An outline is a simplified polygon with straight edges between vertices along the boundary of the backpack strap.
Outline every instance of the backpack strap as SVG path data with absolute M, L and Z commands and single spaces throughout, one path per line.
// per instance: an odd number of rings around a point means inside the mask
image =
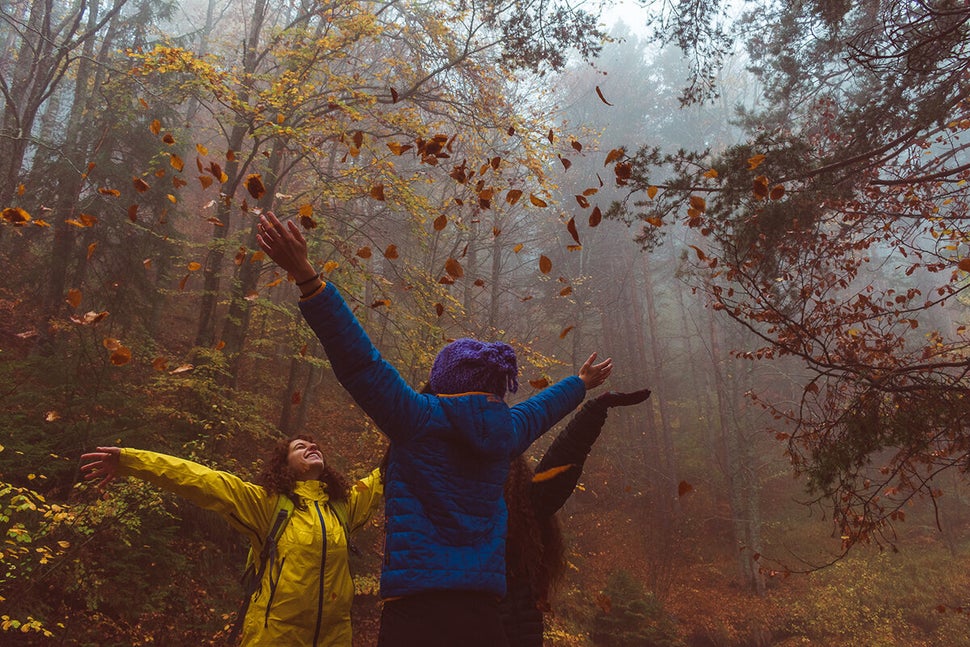
M 287 496 L 280 494 L 276 499 L 273 524 L 262 545 L 257 561 L 254 549 L 250 546 L 247 558 L 247 565 L 241 579 L 244 590 L 244 596 L 228 639 L 229 645 L 235 645 L 241 631 L 242 625 L 253 596 L 259 587 L 265 573 L 268 563 L 275 560 L 278 540 L 284 529 L 294 506 L 293 501 Z

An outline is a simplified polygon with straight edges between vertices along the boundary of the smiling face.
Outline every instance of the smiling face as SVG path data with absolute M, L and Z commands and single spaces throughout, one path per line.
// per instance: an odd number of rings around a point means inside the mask
M 292 469 L 298 480 L 315 480 L 322 474 L 324 467 L 324 461 L 322 453 L 314 442 L 301 439 L 295 439 L 289 444 L 288 465 Z

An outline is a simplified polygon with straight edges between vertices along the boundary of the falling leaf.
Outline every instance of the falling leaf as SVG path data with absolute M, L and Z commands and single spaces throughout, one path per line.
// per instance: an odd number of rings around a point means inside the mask
M 97 247 L 98 243 L 97 242 L 93 242 L 88 245 L 87 249 L 86 260 L 90 260 L 94 253 Z
M 647 189 L 647 193 L 649 198 L 652 199 L 657 195 L 658 191 L 658 187 L 654 186 L 649 186 Z
M 479 278 L 473 282 L 473 286 L 479 287 L 483 287 L 485 286 L 485 282 L 483 279 Z
M 766 156 L 763 154 L 758 154 L 748 159 L 749 170 L 752 170 L 756 168 L 764 161 Z
M 560 290 L 559 295 L 564 297 L 569 295 L 573 293 L 573 288 L 570 286 L 566 286 Z
M 663 224 L 662 217 L 656 214 L 645 218 L 645 221 L 655 227 L 661 227 Z
M 383 254 L 385 258 L 390 260 L 397 259 L 399 255 L 395 244 L 388 245 Z
M 312 217 L 304 215 L 299 216 L 300 223 L 303 228 L 308 230 L 316 228 L 318 225 L 316 221 Z
M 414 147 L 410 144 L 402 144 L 395 142 L 391 142 L 387 143 L 388 148 L 396 155 L 399 156 Z
M 492 232 L 493 236 L 493 237 L 497 237 L 501 234 L 501 229 L 497 227 L 493 226 Z
M 523 195 L 523 191 L 518 189 L 512 189 L 508 191 L 505 199 L 507 203 L 511 205 L 515 205 L 521 197 Z
M 559 337 L 560 339 L 564 339 L 574 327 L 574 326 L 570 325 L 563 329 L 560 333 Z
M 163 142 L 169 145 L 173 145 L 176 141 L 174 137 L 171 133 L 166 133 L 162 138 Z
M 370 308 L 376 308 L 384 306 L 388 308 L 391 304 L 391 301 L 388 299 L 379 299 L 381 300 L 376 300 L 371 304 Z
M 207 221 L 208 222 L 213 225 L 217 227 L 223 227 L 225 226 L 223 222 L 218 218 L 214 216 L 208 218 Z
M 442 304 L 440 303 L 435 303 L 434 306 L 435 311 L 437 316 L 440 317 L 442 316 L 444 312 L 444 308 Z
M 443 230 L 446 226 L 448 222 L 447 216 L 443 214 L 436 218 L 433 222 L 433 228 L 435 231 L 439 231 Z
M 681 497 L 693 491 L 694 489 L 692 485 L 686 481 L 680 481 L 678 488 L 678 496 Z
M 454 284 L 455 280 L 451 276 L 447 275 L 443 275 L 438 281 L 439 284 L 446 285 L 450 285 Z
M 718 172 L 715 168 L 711 168 L 701 175 L 704 177 L 710 179 L 716 179 L 718 176 Z
M 516 255 L 517 254 L 524 248 L 524 244 L 521 243 L 517 244 L 513 247 L 513 251 Z
M 169 370 L 169 374 L 179 374 L 190 371 L 195 367 L 191 364 L 184 364 L 170 371 Z
M 135 177 L 133 180 L 133 185 L 136 191 L 140 192 L 144 192 L 150 190 L 150 185 L 141 178 Z
M 692 245 L 687 245 L 691 248 L 695 250 L 698 260 L 705 261 L 707 258 L 705 254 L 699 247 Z
M 254 199 L 258 200 L 267 192 L 261 180 L 261 175 L 257 173 L 258 174 L 251 174 L 246 177 L 245 185 L 249 193 Z
M 550 259 L 544 255 L 540 255 L 539 262 L 539 267 L 540 271 L 544 274 L 548 274 L 552 268 L 552 264 Z
M 370 197 L 376 200 L 381 201 L 385 201 L 384 188 L 384 184 L 378 184 L 371 188 L 370 193 Z
M 535 474 L 532 479 L 532 482 L 541 482 L 549 480 L 564 472 L 568 471 L 576 465 L 572 464 L 566 464 L 568 465 L 557 466 Z
M 67 303 L 73 308 L 78 308 L 82 300 L 82 294 L 80 290 L 72 288 L 68 290 L 67 299 Z
M 257 300 L 259 297 L 259 293 L 255 290 L 250 290 L 244 297 L 244 299 L 251 302 Z
M 784 186 L 780 184 L 774 186 L 771 190 L 768 197 L 772 200 L 779 200 L 784 196 L 785 190 Z
M 617 148 L 611 150 L 607 155 L 605 159 L 604 166 L 606 166 L 615 161 L 619 159 L 623 156 L 625 152 L 625 148 Z
M 367 259 L 372 256 L 372 252 L 369 246 L 365 246 L 357 250 L 356 255 L 361 258 Z
M 200 175 L 198 178 L 202 186 L 203 190 L 207 189 L 213 183 L 213 179 L 206 175 Z
M 558 157 L 564 168 L 564 170 L 568 170 L 571 167 L 572 163 L 570 160 L 565 158 L 561 155 L 558 156 Z
M 103 195 L 107 195 L 115 197 L 120 197 L 120 191 L 116 189 L 112 189 L 104 187 L 99 187 L 98 192 Z
M 701 212 L 705 211 L 706 207 L 706 203 L 705 199 L 699 196 L 691 195 L 689 199 L 689 203 L 692 209 L 696 209 L 697 211 Z
M 552 129 L 550 128 L 549 132 L 548 130 L 547 138 L 550 143 L 554 143 L 554 134 Z
M 574 218 L 570 218 L 567 224 L 567 230 L 578 245 L 580 242 L 577 229 Z
M 190 262 L 187 267 L 190 272 L 193 272 L 198 270 L 202 268 L 202 267 L 201 263 L 197 262 Z
M 151 132 L 156 136 L 160 133 L 161 125 L 160 121 L 158 119 L 154 119 L 151 123 L 149 127 Z
M 173 204 L 177 203 L 177 200 L 175 196 L 171 194 L 166 194 L 166 198 Z
M 625 185 L 632 175 L 632 165 L 629 163 L 621 163 L 616 164 L 614 168 L 614 172 L 616 179 L 617 186 L 621 186 Z
M 460 278 L 464 275 L 463 269 L 461 265 L 457 260 L 453 258 L 449 258 L 445 264 L 445 270 L 449 276 L 456 278 Z
M 599 225 L 602 219 L 602 214 L 600 208 L 597 206 L 595 206 L 590 216 L 589 221 L 589 227 L 595 227 Z
M 958 264 L 959 269 L 965 272 L 970 272 L 970 257 L 961 260 Z
M 152 364 L 153 369 L 160 372 L 166 370 L 168 365 L 168 361 L 165 357 L 159 356 L 153 359 Z
M 184 289 L 188 280 L 191 275 L 192 274 L 186 274 L 181 280 L 179 284 L 179 289 L 180 291 L 184 291 Z
M 605 98 L 599 86 L 595 86 L 597 87 L 595 89 L 598 96 L 602 102 L 608 106 L 612 106 L 614 104 L 609 103 Z
M 768 187 L 768 181 L 767 177 L 762 175 L 763 176 L 758 176 L 753 180 L 752 189 L 755 198 L 761 200 L 766 198 L 769 194 Z
M 538 390 L 544 389 L 549 386 L 549 380 L 543 377 L 535 380 L 529 380 L 529 385 Z M 532 297 L 527 298 L 522 300 L 527 300 Z
M 589 201 L 585 196 L 581 195 L 576 195 L 575 198 L 578 204 L 581 208 L 585 209 L 589 207 Z
M 540 208 L 544 208 L 548 206 L 546 202 L 533 194 L 530 193 L 530 202 L 535 206 Z
M 575 140 L 571 141 L 571 147 L 578 152 L 582 152 L 583 148 L 583 145 L 578 141 Z
M 93 325 L 98 323 L 110 314 L 106 311 L 99 312 L 89 311 L 81 317 L 71 316 L 71 321 L 80 325 Z
M 182 172 L 184 168 L 184 162 L 181 157 L 175 154 L 170 154 L 170 164 L 173 168 L 179 172 Z
M 330 260 L 325 262 L 323 268 L 323 273 L 330 274 L 331 272 L 339 267 L 339 263 L 334 261 Z
M 116 366 L 120 366 L 128 363 L 131 359 L 131 351 L 126 347 L 120 346 L 113 351 L 109 358 L 111 363 Z
M 219 340 L 214 346 L 214 350 L 220 351 L 225 347 L 226 343 L 224 340 Z
M 56 411 L 51 410 L 46 413 L 45 417 L 45 421 L 49 422 L 53 422 L 58 420 L 61 418 L 60 414 Z
M 196 144 L 196 149 L 199 154 L 203 156 L 209 155 L 208 154 L 208 150 L 204 145 L 200 144 Z
M 390 87 L 390 92 L 392 100 L 392 103 L 397 103 L 399 96 L 398 98 L 398 93 L 396 89 L 394 87 Z

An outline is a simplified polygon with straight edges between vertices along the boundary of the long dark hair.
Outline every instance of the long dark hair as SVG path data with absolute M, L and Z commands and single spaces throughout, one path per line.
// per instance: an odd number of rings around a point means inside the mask
M 256 482 L 271 492 L 287 496 L 298 506 L 302 507 L 304 503 L 294 493 L 295 484 L 299 480 L 289 465 L 290 444 L 297 439 L 316 444 L 315 438 L 305 434 L 299 434 L 278 441 L 265 462 Z M 342 475 L 325 462 L 323 471 L 318 480 L 326 484 L 329 497 L 334 500 L 346 500 L 349 493 L 349 484 Z
M 565 571 L 565 549 L 560 525 L 556 514 L 537 518 L 531 498 L 531 482 L 534 475 L 526 460 L 520 456 L 512 461 L 505 487 L 505 496 L 508 508 L 507 565 L 509 577 L 527 578 L 541 610 L 546 611 L 550 609 L 549 600 L 550 592 L 560 581 Z

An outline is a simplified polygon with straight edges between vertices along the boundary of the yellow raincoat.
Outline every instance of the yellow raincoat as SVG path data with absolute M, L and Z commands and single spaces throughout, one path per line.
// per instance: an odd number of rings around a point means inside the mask
M 294 509 L 280 538 L 274 563 L 268 565 L 246 615 L 242 635 L 242 646 L 330 647 L 350 647 L 352 643 L 350 611 L 354 590 L 348 563 L 348 543 L 339 521 L 330 506 L 325 484 L 319 481 L 300 481 L 294 489 L 306 505 Z M 231 526 L 248 537 L 257 556 L 272 524 L 277 495 L 226 472 L 214 470 L 188 460 L 148 451 L 124 448 L 121 455 L 120 475 L 140 478 L 223 516 Z M 352 531 L 362 526 L 382 497 L 383 491 L 378 469 L 350 489 L 348 504 L 348 525 Z M 326 533 L 326 546 L 323 542 L 323 528 Z

